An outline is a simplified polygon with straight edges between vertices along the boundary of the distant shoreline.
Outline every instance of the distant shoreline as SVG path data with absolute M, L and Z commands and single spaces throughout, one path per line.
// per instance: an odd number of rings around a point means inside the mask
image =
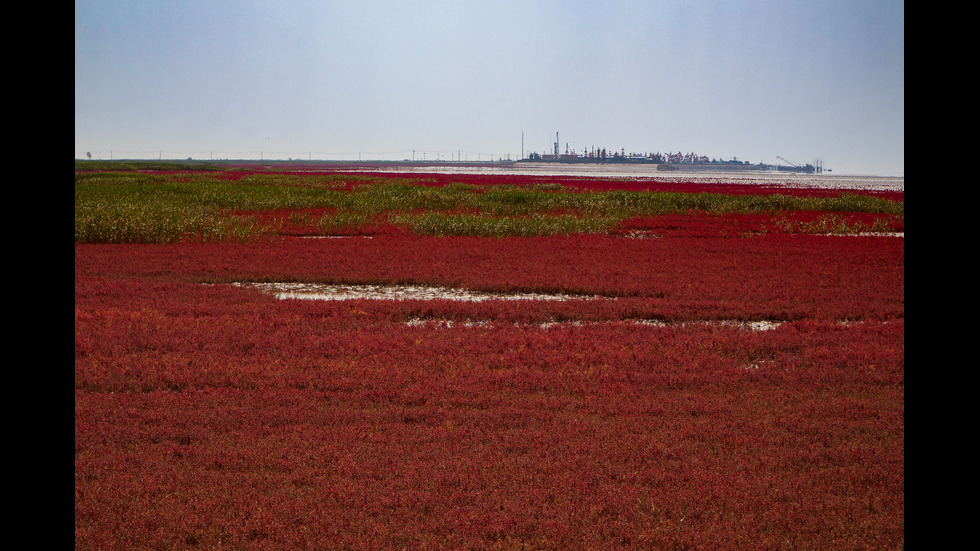
M 211 167 L 235 167 L 274 170 L 315 170 L 320 169 L 353 172 L 464 174 L 551 176 L 697 182 L 717 184 L 754 184 L 809 188 L 904 191 L 904 177 L 840 174 L 825 172 L 820 174 L 776 172 L 747 168 L 733 170 L 706 165 L 692 170 L 688 167 L 676 170 L 659 170 L 660 165 L 652 163 L 607 162 L 601 163 L 537 161 L 380 161 L 284 160 L 135 160 L 89 161 L 76 159 L 76 169 L 84 169 L 90 162 L 95 170 L 114 165 L 155 166 L 162 167 L 171 166 L 187 169 Z M 738 165 L 749 167 L 756 165 Z

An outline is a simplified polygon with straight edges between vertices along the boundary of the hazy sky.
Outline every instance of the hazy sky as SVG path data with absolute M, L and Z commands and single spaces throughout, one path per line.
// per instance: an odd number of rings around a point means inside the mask
M 904 176 L 904 2 L 875 0 L 415 1 L 247 0 L 75 0 L 75 158 L 192 158 L 453 159 L 476 160 L 521 155 L 522 135 L 525 151 L 550 152 L 557 131 L 561 148 L 600 148 L 641 152 L 693 152 L 713 158 L 777 163 L 777 155 L 801 165 L 819 159 L 835 173 Z

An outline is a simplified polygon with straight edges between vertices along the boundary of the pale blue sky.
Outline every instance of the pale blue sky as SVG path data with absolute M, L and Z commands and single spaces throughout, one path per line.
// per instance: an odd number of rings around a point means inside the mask
M 295 1 L 75 0 L 75 157 L 114 158 L 225 158 L 422 159 L 520 157 L 522 131 L 526 151 L 548 152 L 558 131 L 561 144 L 580 150 L 593 147 L 641 152 L 693 152 L 715 158 L 777 163 L 777 155 L 803 165 L 819 159 L 835 173 L 904 176 L 904 2 L 872 0 L 598 1 Z

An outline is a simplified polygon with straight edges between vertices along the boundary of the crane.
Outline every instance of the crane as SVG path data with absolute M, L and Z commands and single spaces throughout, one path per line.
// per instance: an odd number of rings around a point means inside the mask
M 779 159 L 787 163 L 788 163 L 794 167 L 799 169 L 802 168 L 801 166 L 780 156 L 777 155 L 777 159 Z
M 823 172 L 822 163 L 818 161 L 817 166 L 809 164 L 803 165 L 799 165 L 782 157 L 777 155 L 777 159 L 779 159 L 791 165 L 793 168 L 802 173 L 811 174 L 815 173 L 819 174 Z
M 817 168 L 810 164 L 804 165 L 799 165 L 782 157 L 777 155 L 777 159 L 779 159 L 787 163 L 793 167 L 796 171 L 809 174 L 810 173 L 818 172 Z

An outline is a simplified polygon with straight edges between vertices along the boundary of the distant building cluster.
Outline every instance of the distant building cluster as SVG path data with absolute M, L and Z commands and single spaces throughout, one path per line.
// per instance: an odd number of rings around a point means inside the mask
M 693 152 L 685 153 L 679 152 L 657 153 L 647 152 L 649 153 L 626 152 L 624 147 L 620 151 L 610 150 L 603 148 L 590 148 L 583 152 L 578 152 L 566 144 L 564 153 L 555 152 L 542 154 L 535 152 L 527 153 L 526 160 L 578 162 L 599 162 L 608 161 L 625 162 L 643 162 L 661 164 L 667 163 L 674 164 L 744 164 L 735 158 L 727 161 L 712 159 L 705 155 L 701 155 Z
M 678 152 L 676 153 L 668 153 L 666 156 L 666 162 L 681 164 L 690 164 L 709 163 L 710 161 L 708 157 L 703 155 L 698 155 L 694 153 L 683 154 Z
M 605 148 L 592 148 L 582 152 L 578 152 L 566 145 L 565 153 L 549 153 L 541 154 L 534 152 L 529 153 L 526 158 L 530 160 L 555 161 L 555 160 L 566 161 L 621 161 L 628 160 L 659 163 L 665 162 L 663 156 L 658 153 L 639 153 L 633 152 L 627 153 L 624 148 L 619 151 L 609 150 Z
M 694 153 L 640 153 L 632 152 L 627 154 L 624 147 L 618 152 L 604 148 L 591 147 L 582 152 L 577 152 L 566 143 L 564 153 L 559 152 L 559 134 L 556 133 L 552 152 L 542 154 L 532 152 L 523 157 L 527 160 L 537 161 L 582 162 L 636 162 L 664 164 L 748 164 L 739 162 L 736 157 L 729 161 L 722 161 Z M 522 135 L 522 151 L 523 149 L 523 133 Z

